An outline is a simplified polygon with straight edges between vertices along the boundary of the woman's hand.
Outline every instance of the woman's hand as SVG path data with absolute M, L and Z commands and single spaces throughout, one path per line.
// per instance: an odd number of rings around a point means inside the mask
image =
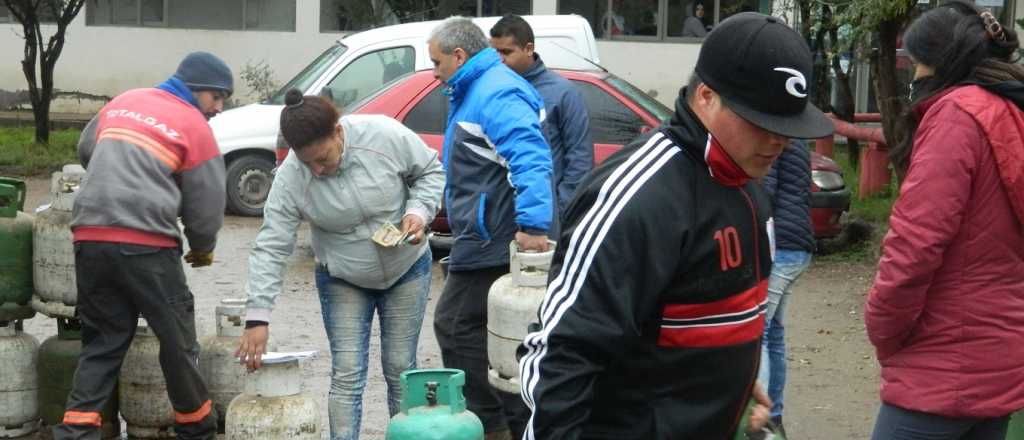
M 419 215 L 413 214 L 406 214 L 402 220 L 402 235 L 413 238 L 409 242 L 410 244 L 417 245 L 421 243 L 424 237 L 425 224 L 423 219 Z
M 239 348 L 235 351 L 235 356 L 239 358 L 240 363 L 247 366 L 247 368 L 250 372 L 259 369 L 262 363 L 262 355 L 266 353 L 266 347 L 269 335 L 269 325 L 261 325 L 246 329 L 240 339 L 240 343 Z

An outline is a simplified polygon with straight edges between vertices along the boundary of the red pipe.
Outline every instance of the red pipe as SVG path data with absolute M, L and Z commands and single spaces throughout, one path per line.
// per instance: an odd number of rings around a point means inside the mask
M 863 127 L 852 124 L 848 122 L 833 118 L 833 122 L 835 127 L 835 134 L 840 135 L 860 141 L 866 141 L 880 144 L 880 148 L 883 148 L 886 143 L 881 127 Z

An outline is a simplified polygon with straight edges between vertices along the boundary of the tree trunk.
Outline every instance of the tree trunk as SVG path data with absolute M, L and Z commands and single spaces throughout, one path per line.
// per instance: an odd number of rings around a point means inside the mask
M 898 145 L 905 135 L 905 123 L 903 118 L 906 106 L 904 94 L 901 90 L 896 71 L 896 47 L 898 35 L 906 20 L 906 16 L 882 21 L 878 27 L 878 50 L 872 66 L 873 75 L 875 79 L 876 101 L 882 117 L 882 128 L 888 145 Z
M 831 89 L 829 81 L 829 66 L 827 60 L 828 57 L 825 39 L 827 28 L 823 22 L 814 36 L 814 43 L 811 47 L 813 60 L 812 71 L 813 86 L 811 100 L 818 108 L 824 112 L 831 112 Z M 822 14 L 821 16 L 823 21 L 830 20 L 831 16 L 827 6 L 823 6 Z
M 809 47 L 812 42 L 812 37 L 811 8 L 814 3 L 810 0 L 797 0 L 801 23 L 800 33 L 804 38 Z
M 837 94 L 836 104 L 833 108 L 833 112 L 837 118 L 854 124 L 855 104 L 855 99 L 850 82 L 851 75 L 843 71 L 841 63 L 841 57 L 840 46 L 838 38 L 838 28 L 834 21 L 828 31 L 830 39 L 836 51 L 831 60 L 831 68 L 836 78 Z M 859 145 L 858 140 L 847 138 L 847 151 L 848 161 L 855 170 L 859 168 Z
M 54 87 L 53 77 L 56 63 L 63 49 L 67 27 L 79 13 L 84 5 L 85 0 L 2 0 L 2 4 L 6 6 L 16 21 L 22 25 L 25 43 L 22 70 L 26 78 L 35 121 L 35 139 L 37 143 L 48 144 L 51 123 L 49 113 Z M 56 31 L 44 45 L 39 16 L 41 8 L 47 8 L 50 15 L 56 18 Z M 40 78 L 36 77 L 37 59 Z

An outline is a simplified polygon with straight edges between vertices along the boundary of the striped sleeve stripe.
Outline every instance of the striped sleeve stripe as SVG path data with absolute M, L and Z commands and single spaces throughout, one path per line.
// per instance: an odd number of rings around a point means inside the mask
M 639 162 L 651 155 L 652 150 L 661 152 L 669 142 L 662 133 L 657 133 L 643 146 L 612 173 L 603 185 L 594 204 L 584 217 L 571 238 L 570 245 L 565 257 L 563 268 L 569 266 L 576 255 L 575 250 L 583 231 L 590 230 L 584 239 L 587 244 L 592 238 L 591 222 L 600 221 L 599 215 L 603 216 L 606 213 L 600 212 L 607 202 L 608 198 L 619 195 L 623 176 L 633 171 Z M 550 284 L 547 295 L 541 309 L 542 315 L 542 320 L 546 321 L 550 315 L 549 308 L 554 303 L 550 302 L 551 292 L 561 289 L 567 273 L 563 270 Z
M 541 306 L 541 321 L 545 323 L 551 320 L 552 304 L 559 304 L 567 297 L 567 293 L 561 291 L 565 283 L 567 271 L 581 255 L 586 254 L 588 249 L 578 250 L 581 238 L 588 248 L 593 235 L 594 223 L 607 213 L 607 209 L 615 203 L 608 203 L 608 199 L 619 196 L 625 183 L 635 177 L 635 171 L 641 167 L 637 164 L 646 163 L 659 152 L 663 151 L 670 142 L 661 133 L 657 133 L 643 146 L 614 171 L 604 183 L 593 206 L 588 210 L 580 224 L 573 233 L 561 270 L 556 278 L 549 284 L 545 298 Z M 536 356 L 538 347 L 533 346 L 539 341 L 531 339 L 531 335 L 535 338 L 540 337 L 539 333 L 529 334 L 525 341 L 529 351 L 524 360 L 530 359 L 532 355 Z M 532 393 L 528 394 L 525 385 L 522 390 L 524 400 L 533 407 Z M 527 368 L 530 364 L 524 361 L 520 368 Z M 521 373 L 521 377 L 525 378 L 530 375 Z
M 162 144 L 143 134 L 133 130 L 114 128 L 109 128 L 100 133 L 99 140 L 107 138 L 123 141 L 143 149 L 154 155 L 157 159 L 169 166 L 172 170 L 176 171 L 180 170 L 182 163 L 182 159 L 176 154 Z
M 528 335 L 525 341 L 528 351 L 520 366 L 523 379 L 522 397 L 532 409 L 536 406 L 532 395 L 539 380 L 539 366 L 547 350 L 547 339 L 560 320 L 575 301 L 598 248 L 619 214 L 638 190 L 670 159 L 682 151 L 660 133 L 654 136 L 615 171 L 602 186 L 596 202 L 588 211 L 580 225 L 573 233 L 566 254 L 565 263 L 549 287 L 542 309 L 542 331 Z M 533 439 L 533 417 L 528 425 L 528 438 Z

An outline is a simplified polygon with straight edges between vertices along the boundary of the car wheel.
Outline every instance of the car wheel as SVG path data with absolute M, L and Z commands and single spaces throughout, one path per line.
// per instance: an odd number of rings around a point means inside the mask
M 227 205 L 229 212 L 244 216 L 262 216 L 263 207 L 268 195 L 272 181 L 274 164 L 272 160 L 252 154 L 239 157 L 229 163 L 226 171 Z

